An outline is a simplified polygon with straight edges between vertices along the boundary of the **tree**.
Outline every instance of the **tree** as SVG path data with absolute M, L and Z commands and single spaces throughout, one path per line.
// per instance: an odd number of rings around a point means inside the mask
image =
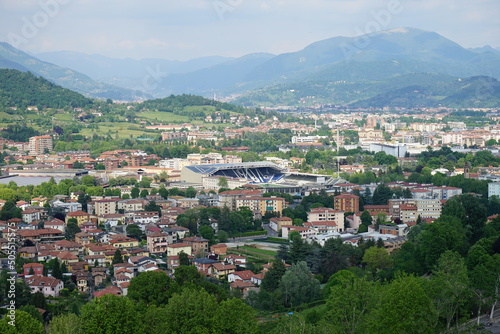
M 80 319 L 77 315 L 72 313 L 62 314 L 54 317 L 50 322 L 48 329 L 48 334 L 82 334 L 84 333 L 81 327 L 81 323 Z
M 301 236 L 298 232 L 294 231 L 289 234 L 289 236 L 290 244 L 288 258 L 292 263 L 296 263 L 296 262 L 305 260 L 307 244 L 302 240 Z
M 58 258 L 54 258 L 52 268 L 52 276 L 58 279 L 62 279 L 63 277 L 60 265 Z
M 66 236 L 67 239 L 71 239 L 71 240 L 75 238 L 75 234 L 76 234 L 82 231 L 81 230 L 78 225 L 77 220 L 74 218 L 72 218 L 68 220 L 68 221 L 65 232 Z
M 112 261 L 112 265 L 117 264 L 123 263 L 123 259 L 121 251 L 118 249 L 117 249 L 114 254 Z
M 139 226 L 136 224 L 129 224 L 128 226 L 127 224 L 126 230 L 127 236 L 140 240 L 142 239 L 142 235 L 143 233 Z
M 136 311 L 134 303 L 129 298 L 116 296 L 112 294 L 108 294 L 98 298 L 94 299 L 90 302 L 84 305 L 81 310 L 81 318 L 83 333 L 104 334 L 116 333 L 118 332 L 126 334 L 134 334 L 141 331 L 141 324 L 138 320 L 138 315 Z
M 360 217 L 360 219 L 363 225 L 368 226 L 372 225 L 373 220 L 371 215 L 367 210 L 363 211 Z
M 214 235 L 214 231 L 213 230 L 210 226 L 204 225 L 199 228 L 199 232 L 202 238 L 203 238 L 207 239 L 213 242 Z
M 43 309 L 45 310 L 47 309 L 47 305 L 45 297 L 42 292 L 41 294 L 39 291 L 33 294 L 32 295 L 32 304 L 37 308 Z
M 282 260 L 279 259 L 275 259 L 272 264 L 262 281 L 261 290 L 272 292 L 278 289 L 280 280 L 286 272 L 286 268 Z
M 144 189 L 140 191 L 140 193 L 139 197 L 141 198 L 145 198 L 149 195 L 149 191 L 146 189 Z
M 0 332 L 3 334 L 43 334 L 45 333 L 43 325 L 39 321 L 35 319 L 28 313 L 20 310 L 15 310 L 14 320 L 7 316 L 0 320 Z
M 258 332 L 256 313 L 254 309 L 246 304 L 240 299 L 233 298 L 221 302 L 214 316 L 215 332 L 220 333 L 247 333 L 249 334 Z
M 163 186 L 159 188 L 159 192 L 158 193 L 163 199 L 167 199 L 169 194 L 168 190 Z
M 360 333 L 368 326 L 370 313 L 376 307 L 376 302 L 380 296 L 380 286 L 375 282 L 370 282 L 362 278 L 358 278 L 353 274 L 348 271 L 343 270 L 341 275 L 333 279 L 337 282 L 332 285 L 327 302 L 328 310 L 320 327 L 327 327 L 331 333 Z
M 173 292 L 172 280 L 164 271 L 147 271 L 141 273 L 136 277 L 131 280 L 128 290 L 128 297 L 137 302 L 144 302 L 147 306 L 154 305 L 159 306 L 166 305 Z
M 392 266 L 392 260 L 387 252 L 385 248 L 381 248 L 374 246 L 367 249 L 364 254 L 362 261 L 367 265 L 367 269 L 373 272 L 374 275 L 376 275 L 378 271 L 387 269 Z
M 218 184 L 219 188 L 228 188 L 228 181 L 226 177 L 221 176 L 218 180 Z
M 293 307 L 316 300 L 320 294 L 320 283 L 312 275 L 305 261 L 299 261 L 288 269 L 282 277 L 279 283 L 279 288 L 284 298 L 284 303 L 286 306 Z
M 138 198 L 140 194 L 140 189 L 137 187 L 135 187 L 131 189 L 131 198 Z
M 178 254 L 179 258 L 179 265 L 182 266 L 187 266 L 191 265 L 190 260 L 188 254 L 187 254 L 183 251 L 182 251 Z
M 467 271 L 464 260 L 458 253 L 451 251 L 446 251 L 439 259 L 431 277 L 430 283 L 430 291 L 439 317 L 443 317 L 446 321 L 446 328 L 449 330 L 452 323 L 461 306 L 465 304 L 469 290 L 469 283 Z
M 435 308 L 431 300 L 425 292 L 423 279 L 412 276 L 399 276 L 390 284 L 385 287 L 380 295 L 378 306 L 373 311 L 371 315 L 367 332 L 374 333 L 433 333 L 435 329 L 435 325 L 437 317 Z
M 169 333 L 190 333 L 194 334 L 203 333 L 213 333 L 215 325 L 213 319 L 217 311 L 218 305 L 215 297 L 203 290 L 191 289 L 184 289 L 182 293 L 173 295 L 170 299 L 166 307 L 166 322 L 169 328 Z
M 376 205 L 385 205 L 389 202 L 388 201 L 392 196 L 392 192 L 390 188 L 386 185 L 382 183 L 378 185 L 373 194 L 373 204 Z
M 185 196 L 189 198 L 195 198 L 197 194 L 197 190 L 196 189 L 192 187 L 188 187 L 185 191 Z

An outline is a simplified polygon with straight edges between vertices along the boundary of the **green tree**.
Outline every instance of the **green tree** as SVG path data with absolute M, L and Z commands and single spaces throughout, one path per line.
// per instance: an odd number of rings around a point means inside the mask
M 117 249 L 114 254 L 112 261 L 112 265 L 117 264 L 123 263 L 123 257 L 121 251 L 118 249 Z
M 192 187 L 188 187 L 185 192 L 185 196 L 189 198 L 195 198 L 197 194 L 197 190 L 196 189 Z
M 437 317 L 434 305 L 426 293 L 424 287 L 423 279 L 411 276 L 400 276 L 382 290 L 378 305 L 371 314 L 368 329 L 368 333 L 434 333 Z
M 68 221 L 65 232 L 66 236 L 66 238 L 72 240 L 75 238 L 75 234 L 76 234 L 82 231 L 81 230 L 78 225 L 77 220 L 74 218 L 72 218 L 68 220 Z
M 387 252 L 385 248 L 381 248 L 374 246 L 367 249 L 364 254 L 362 262 L 367 265 L 367 269 L 371 271 L 375 276 L 379 271 L 389 269 L 392 265 L 392 260 Z
M 256 313 L 254 309 L 246 304 L 240 299 L 233 298 L 225 301 L 222 301 L 217 310 L 214 317 L 215 332 L 220 333 L 238 333 L 245 334 L 258 333 Z
M 84 334 L 82 327 L 80 319 L 77 315 L 72 313 L 62 314 L 54 317 L 50 322 L 48 329 L 48 334 Z
M 128 226 L 127 224 L 126 230 L 127 236 L 140 240 L 142 239 L 142 235 L 143 233 L 140 227 L 136 224 L 129 224 Z
M 0 320 L 0 332 L 3 334 L 43 334 L 45 333 L 43 325 L 39 321 L 34 318 L 28 313 L 20 310 L 16 310 L 14 319 L 12 319 L 7 316 Z
M 188 334 L 213 333 L 215 325 L 213 319 L 217 312 L 218 306 L 216 298 L 203 290 L 185 289 L 179 294 L 174 294 L 170 299 L 166 307 L 166 322 L 168 325 L 170 333 L 184 333 Z
M 284 298 L 284 305 L 291 307 L 298 306 L 304 303 L 308 303 L 319 298 L 320 292 L 320 283 L 312 275 L 305 261 L 299 261 L 288 269 L 282 277 L 279 283 L 279 288 Z
M 182 250 L 179 254 L 179 265 L 182 266 L 187 266 L 191 265 L 190 260 L 188 254 L 187 254 L 183 251 Z
M 264 278 L 261 285 L 261 290 L 266 290 L 264 291 L 272 292 L 278 289 L 280 280 L 286 272 L 286 268 L 282 260 L 276 258 L 269 269 Z
M 214 236 L 214 232 L 212 228 L 206 225 L 204 225 L 199 228 L 199 232 L 202 238 L 208 239 L 209 240 L 213 242 Z
M 464 259 L 458 253 L 451 251 L 446 251 L 439 259 L 431 277 L 430 284 L 430 294 L 434 302 L 439 317 L 443 317 L 446 322 L 446 328 L 449 330 L 454 319 L 459 310 L 467 301 L 467 296 L 469 292 L 469 282 L 467 270 Z
M 221 188 L 228 188 L 228 182 L 227 178 L 222 176 L 223 177 L 219 177 L 218 182 L 218 186 Z
M 386 185 L 382 183 L 378 185 L 373 194 L 373 204 L 376 205 L 385 205 L 389 202 L 388 201 L 392 196 L 392 192 L 390 188 Z
M 166 305 L 173 292 L 173 281 L 164 271 L 148 271 L 141 273 L 136 277 L 131 280 L 127 296 L 134 301 L 139 302 L 144 302 L 147 306 L 154 305 L 159 306 Z
M 361 333 L 365 331 L 370 319 L 370 313 L 376 307 L 376 303 L 380 295 L 380 288 L 377 283 L 367 281 L 363 278 L 358 278 L 353 274 L 344 270 L 341 276 L 335 278 L 336 283 L 332 285 L 327 302 L 327 306 L 328 310 L 323 321 L 321 323 L 321 327 L 328 328 L 330 333 Z
M 131 189 L 131 198 L 138 198 L 140 194 L 140 189 L 137 187 L 135 187 Z
M 80 317 L 84 333 L 101 334 L 124 333 L 134 334 L 141 331 L 141 323 L 138 319 L 138 315 L 136 311 L 134 303 L 129 298 L 116 296 L 112 294 L 108 294 L 98 298 L 94 299 L 89 303 L 82 307 Z

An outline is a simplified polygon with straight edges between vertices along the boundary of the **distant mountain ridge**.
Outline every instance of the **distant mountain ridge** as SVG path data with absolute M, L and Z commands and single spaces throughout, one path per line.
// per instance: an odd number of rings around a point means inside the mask
M 41 60 L 13 47 L 7 43 L 0 42 L 0 68 L 10 69 L 14 69 L 22 71 L 29 71 L 63 87 L 70 89 L 90 97 L 99 98 L 110 98 L 120 100 L 133 100 L 139 98 L 146 98 L 150 96 L 139 91 L 135 91 L 95 81 L 86 75 L 71 69 L 55 65 Z
M 163 97 L 172 94 L 194 94 L 209 97 L 232 97 L 233 102 L 251 105 L 282 103 L 286 101 L 300 105 L 304 103 L 318 103 L 310 96 L 321 96 L 322 103 L 332 97 L 331 103 L 353 103 L 363 101 L 385 93 L 396 92 L 400 89 L 421 84 L 419 74 L 443 76 L 449 76 L 454 80 L 480 76 L 500 79 L 500 50 L 487 46 L 481 48 L 467 49 L 437 33 L 413 28 L 401 27 L 355 37 L 334 37 L 313 43 L 298 51 L 275 55 L 263 53 L 250 54 L 239 58 L 207 57 L 184 62 L 155 59 L 134 60 L 130 59 L 117 60 L 96 55 L 92 56 L 69 52 L 44 53 L 37 56 L 61 65 L 49 73 L 39 69 L 35 73 L 45 76 L 52 73 L 51 80 L 69 88 L 69 81 L 82 81 L 77 71 L 67 75 L 60 69 L 77 68 L 88 76 L 122 87 L 133 88 L 155 97 Z M 32 70 L 33 66 L 2 55 L 0 43 L 0 66 L 19 66 Z M 101 87 L 99 94 L 104 97 L 107 93 L 100 83 L 86 81 L 90 92 L 92 84 Z M 349 91 L 346 87 L 359 87 L 360 90 Z M 277 92 L 284 87 L 288 87 L 286 91 Z M 272 96 L 265 91 L 274 92 Z M 396 82 L 401 85 L 394 88 Z M 448 96 L 452 91 L 441 96 Z M 277 98 L 279 94 L 285 98 Z

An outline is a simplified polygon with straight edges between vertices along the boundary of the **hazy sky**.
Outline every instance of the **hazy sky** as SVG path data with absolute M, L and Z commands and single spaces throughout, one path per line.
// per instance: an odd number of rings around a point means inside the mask
M 311 43 L 323 39 L 338 36 L 354 36 L 367 32 L 405 26 L 435 31 L 465 47 L 478 47 L 488 44 L 494 47 L 500 47 L 500 0 L 267 0 L 54 0 L 0 0 L 0 41 L 6 41 L 23 50 L 35 53 L 47 51 L 69 50 L 122 58 L 160 58 L 184 60 L 207 55 L 238 56 L 255 52 L 281 53 L 299 50 Z

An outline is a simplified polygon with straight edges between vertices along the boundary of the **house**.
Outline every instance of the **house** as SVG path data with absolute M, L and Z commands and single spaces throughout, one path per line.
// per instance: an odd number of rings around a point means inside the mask
M 136 239 L 121 235 L 117 237 L 115 236 L 109 240 L 109 244 L 116 248 L 121 249 L 127 249 L 137 247 L 139 246 L 139 241 Z
M 220 279 L 227 276 L 235 271 L 236 271 L 236 266 L 230 264 L 226 264 L 217 262 L 212 264 L 212 271 L 211 276 Z
M 24 277 L 28 276 L 29 275 L 37 275 L 42 276 L 43 274 L 43 268 L 44 268 L 43 264 L 35 263 L 29 263 L 23 265 L 23 273 Z M 32 274 L 29 273 L 32 272 Z
M 251 284 L 252 282 L 255 286 L 256 285 L 260 286 L 262 283 L 263 277 L 264 279 L 265 273 L 263 272 L 261 273 L 255 274 L 255 275 L 251 277 Z
M 173 242 L 169 242 L 169 235 L 166 233 L 152 233 L 147 235 L 147 247 L 149 252 L 153 254 L 161 254 L 166 252 L 167 248 L 168 245 L 172 243 Z
M 90 288 L 90 281 L 91 277 L 89 272 L 84 270 L 85 271 L 79 271 L 75 273 L 74 273 L 76 277 L 76 284 L 79 292 L 82 293 L 88 293 Z
M 69 252 L 77 256 L 82 255 L 83 255 L 83 245 L 77 242 L 74 242 L 66 240 L 60 240 L 56 242 L 55 241 L 54 245 L 56 249 L 62 251 Z
M 93 292 L 94 298 L 98 298 L 103 296 L 104 295 L 109 294 L 113 294 L 117 296 L 121 296 L 123 295 L 122 291 L 119 287 L 115 286 L 109 286 L 102 290 Z
M 293 225 L 292 220 L 291 218 L 287 217 L 280 217 L 278 218 L 271 218 L 270 220 L 269 227 L 276 232 L 282 231 L 281 230 L 282 226 L 285 225 Z
M 213 254 L 220 255 L 225 255 L 227 252 L 227 245 L 223 243 L 219 243 L 221 244 L 216 244 L 211 246 L 210 248 L 210 252 Z
M 29 246 L 27 247 L 23 247 L 18 249 L 17 252 L 20 257 L 26 259 L 34 259 L 36 258 L 38 253 L 37 248 L 36 246 Z
M 61 252 L 52 252 L 54 253 L 50 255 L 53 257 L 57 257 L 61 263 L 65 263 L 70 271 L 72 268 L 71 266 L 79 262 L 79 257 L 69 252 L 63 251 Z
M 183 252 L 188 255 L 192 254 L 192 250 L 191 245 L 184 243 L 178 243 L 176 244 L 172 244 L 167 246 L 167 255 L 168 257 L 172 256 L 176 256 L 179 255 L 180 252 Z
M 65 222 L 59 219 L 55 218 L 52 219 L 44 223 L 44 228 L 56 229 L 59 230 L 64 233 L 65 231 Z
M 228 263 L 239 267 L 246 267 L 246 257 L 241 256 L 232 254 L 228 255 L 227 255 L 224 260 Z
M 94 266 L 97 264 L 97 266 L 102 267 L 106 265 L 106 257 L 103 255 L 86 255 L 88 256 L 84 256 L 84 259 L 89 265 Z
M 80 245 L 85 245 L 89 244 L 94 241 L 94 236 L 86 232 L 80 232 L 75 234 L 75 242 L 82 244 Z
M 107 276 L 106 274 L 107 268 L 92 268 L 91 271 L 91 275 L 93 279 L 95 287 L 103 284 L 103 282 L 105 282 Z
M 182 239 L 183 243 L 190 245 L 191 245 L 193 255 L 194 254 L 207 254 L 208 252 L 208 244 L 209 240 L 199 237 L 187 237 L 189 238 L 184 238 Z
M 249 291 L 254 290 L 256 289 L 255 285 L 252 282 L 248 281 L 235 281 L 230 284 L 230 288 L 233 289 L 242 291 L 243 297 L 245 297 L 247 296 Z
M 251 281 L 251 277 L 255 275 L 252 271 L 248 270 L 243 270 L 245 271 L 236 271 L 229 274 L 228 273 L 227 279 L 228 277 L 228 282 L 232 282 L 239 281 L 249 282 Z
M 30 222 L 36 221 L 41 219 L 41 211 L 36 209 L 27 209 L 23 211 L 22 212 L 22 220 L 27 223 L 32 223 Z
M 45 297 L 58 297 L 60 292 L 63 288 L 63 282 L 60 280 L 52 277 L 48 277 L 36 275 L 26 279 L 26 282 L 31 289 L 31 293 L 41 292 Z
M 77 221 L 78 226 L 80 226 L 85 223 L 89 221 L 92 215 L 89 214 L 89 213 L 82 211 L 78 210 L 80 211 L 75 211 L 67 213 L 65 219 L 65 223 L 68 224 L 68 221 L 71 219 L 76 219 Z
M 218 261 L 207 258 L 197 258 L 192 261 L 192 264 L 197 268 L 200 273 L 206 276 L 207 276 L 211 275 L 212 271 L 212 265 L 216 263 Z

